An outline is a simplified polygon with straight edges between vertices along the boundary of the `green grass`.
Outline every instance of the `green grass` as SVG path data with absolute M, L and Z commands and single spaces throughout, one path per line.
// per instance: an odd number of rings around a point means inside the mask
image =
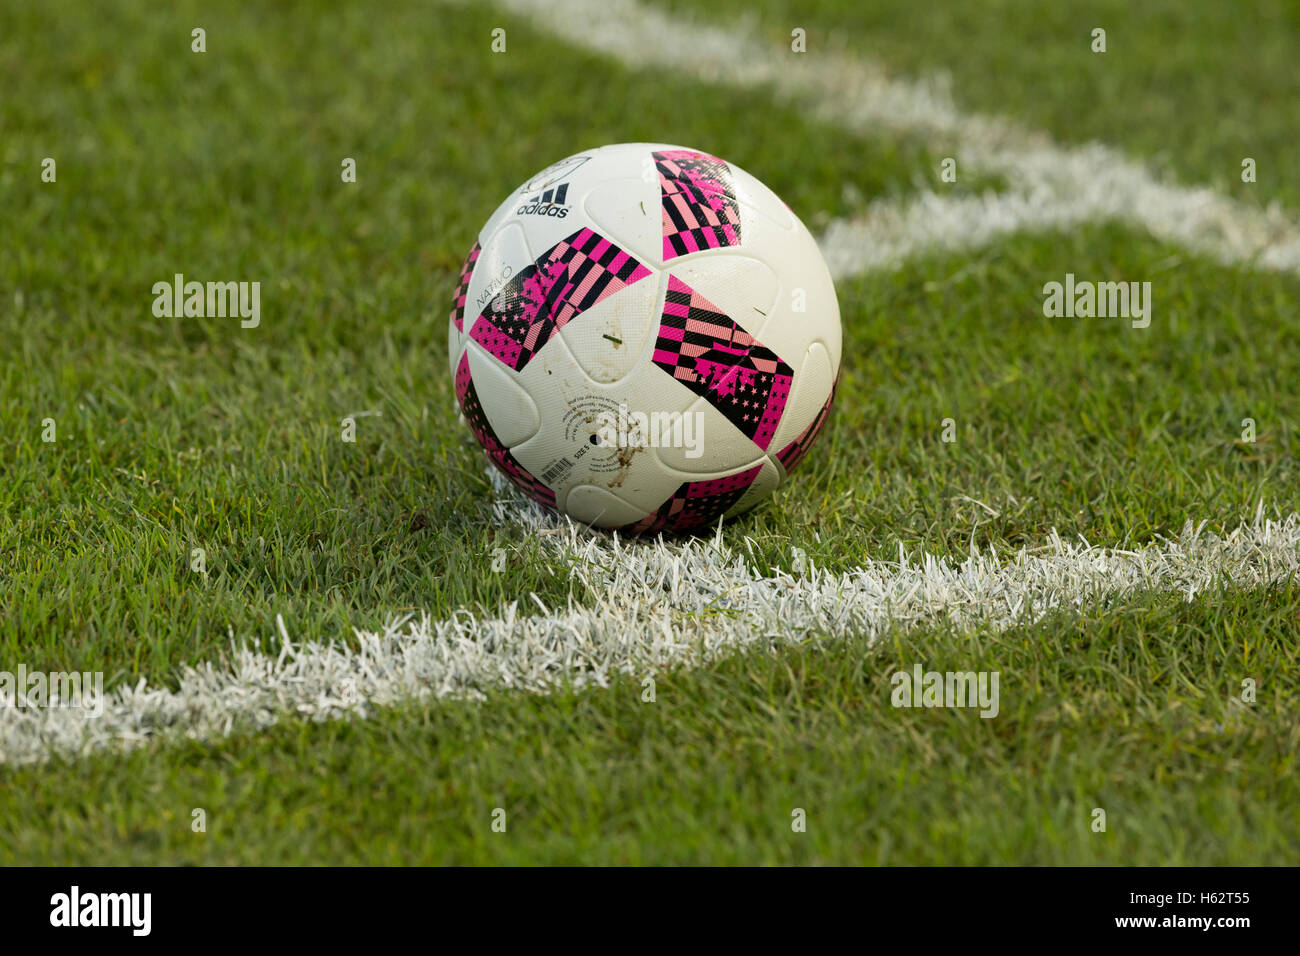
M 212 659 L 236 638 L 269 638 L 281 613 L 297 639 L 341 639 L 405 610 L 495 609 L 533 593 L 562 604 L 571 585 L 537 545 L 490 521 L 484 456 L 456 418 L 444 350 L 449 299 L 471 237 L 502 196 L 545 163 L 597 143 L 647 139 L 696 145 L 732 159 L 770 184 L 809 224 L 856 213 L 878 195 L 905 196 L 938 165 L 930 144 L 888 133 L 852 137 L 761 94 L 627 72 L 487 7 L 121 4 L 102 10 L 56 2 L 0 11 L 0 422 L 0 669 L 105 670 L 108 682 L 170 682 L 181 664 Z M 632 680 L 595 693 L 408 705 L 348 724 L 286 721 L 267 734 L 0 772 L 0 862 L 1293 862 L 1300 831 L 1294 778 L 1297 596 L 1289 585 L 1264 594 L 1148 595 L 999 635 L 934 629 L 732 660 L 707 670 L 662 676 L 653 706 Z M 758 568 L 789 567 L 793 545 L 832 571 L 907 549 L 952 555 L 1040 543 L 1049 530 L 1137 547 L 1201 518 L 1230 529 L 1263 502 L 1289 513 L 1299 499 L 1300 279 L 1211 264 L 1117 225 L 1019 237 L 965 256 L 932 256 L 839 284 L 846 356 L 832 422 L 787 492 L 727 528 L 729 539 L 752 538 Z M 1115 11 L 1106 66 L 1070 52 L 1084 15 L 1014 3 L 996 36 L 973 11 L 827 4 L 789 15 L 909 74 L 951 68 L 958 102 L 1044 128 L 1068 143 L 1096 137 L 1228 191 L 1246 132 L 1258 137 L 1259 199 L 1300 197 L 1283 98 L 1296 76 L 1279 58 L 1297 47 L 1287 14 L 1264 4 L 1259 26 L 1200 3 L 1181 20 L 1162 5 Z M 918 661 L 933 669 L 1001 670 L 1004 713 L 997 719 L 889 707 L 887 674 Z M 1041 287 L 1070 271 L 1085 279 L 1151 281 L 1156 304 L 1151 328 L 1135 331 L 1124 319 L 1044 319 Z M 262 326 L 243 331 L 236 320 L 154 318 L 151 285 L 173 275 L 263 282 Z M 1259 702 L 1239 712 L 1226 703 L 1245 676 L 1258 680 Z M 340 441 L 339 419 L 363 411 L 354 445 Z M 490 29 L 509 23 L 509 53 L 490 54 Z M 192 27 L 208 29 L 208 54 L 188 52 Z M 358 159 L 358 184 L 338 181 L 342 157 Z M 495 547 L 511 550 L 506 574 L 487 571 Z M 58 159 L 58 183 L 40 183 L 41 157 Z M 808 834 L 789 832 L 793 807 L 809 811 Z M 208 810 L 208 834 L 189 831 L 194 806 Z M 1106 835 L 1087 828 L 1096 806 L 1110 815 Z M 509 811 L 507 835 L 489 829 L 495 806 Z M 192 549 L 206 550 L 207 575 L 190 570 Z M 44 418 L 56 419 L 58 442 L 40 441 Z M 1257 442 L 1241 441 L 1243 418 L 1256 420 Z M 1196 62 L 1220 84 L 1187 80 Z M 955 419 L 956 442 L 941 441 L 942 419 Z M 778 40 L 785 13 L 761 21 Z
M 898 635 L 874 649 L 856 641 L 739 657 L 705 670 L 662 675 L 648 704 L 636 679 L 620 679 L 608 690 L 543 698 L 502 693 L 485 702 L 414 705 L 351 723 L 289 723 L 262 735 L 205 746 L 191 744 L 0 774 L 0 863 L 571 863 L 782 863 L 1295 864 L 1300 736 L 1295 719 L 1297 593 L 1294 584 L 1270 592 L 1206 594 L 1190 605 L 1173 596 L 1149 596 L 1116 609 L 1095 609 L 1000 634 L 927 630 Z M 999 671 L 1001 713 L 988 721 L 969 711 L 894 709 L 889 675 L 919 662 L 928 669 Z M 1254 705 L 1232 704 L 1247 676 L 1259 687 Z M 791 831 L 796 807 L 807 811 L 807 832 Z M 1106 833 L 1090 829 L 1096 807 L 1106 811 Z M 206 833 L 190 829 L 196 807 L 206 813 Z M 496 808 L 505 810 L 506 832 L 491 830 Z
M 1132 155 L 1187 184 L 1210 184 L 1251 205 L 1279 201 L 1294 211 L 1300 207 L 1300 165 L 1295 160 L 1294 104 L 1300 96 L 1300 72 L 1293 68 L 1300 45 L 1300 8 L 1287 0 L 1257 0 L 1229 5 L 1207 0 L 1081 0 L 1064 4 L 1033 0 L 987 0 L 978 4 L 900 0 L 848 3 L 843 0 L 770 0 L 758 14 L 746 0 L 719 0 L 708 5 L 709 20 L 726 23 L 741 13 L 754 17 L 776 55 L 789 56 L 792 28 L 806 30 L 808 57 L 833 49 L 879 61 L 900 78 L 948 75 L 954 100 L 963 108 L 1010 118 L 1071 145 L 1097 141 L 1125 148 Z M 1246 156 L 1257 160 L 1257 183 L 1241 182 L 1242 161 Z M 1107 30 L 1107 52 L 1092 53 L 1093 29 Z M 699 17 L 701 7 L 686 0 L 659 0 Z
M 895 557 L 900 540 L 908 550 L 964 554 L 972 543 L 1001 550 L 1039 542 L 1052 528 L 1096 543 L 1141 545 L 1204 517 L 1227 529 L 1250 516 L 1259 500 L 1287 511 L 1300 496 L 1295 435 L 1300 409 L 1290 382 L 1300 375 L 1300 343 L 1294 321 L 1300 290 L 1297 279 L 1217 267 L 1110 225 L 1049 236 L 1018 236 L 971 256 L 915 261 L 897 274 L 865 276 L 839 285 L 846 332 L 846 365 L 831 429 L 800 478 L 798 492 L 743 526 L 752 537 L 768 530 L 803 539 L 814 524 L 822 540 L 808 549 L 826 567 L 845 569 L 864 555 Z M 1042 285 L 1067 273 L 1097 278 L 1151 281 L 1155 316 L 1147 329 L 1134 329 L 1126 319 L 1048 319 L 1042 315 Z M 1255 419 L 1256 442 L 1243 442 L 1243 419 Z M 943 442 L 943 419 L 955 422 L 955 441 Z
M 553 70 L 554 41 L 512 26 L 509 54 L 490 54 L 491 10 L 396 5 L 383 17 L 342 4 L 325 17 L 303 7 L 154 10 L 146 5 L 116 7 L 96 29 L 58 3 L 0 12 L 0 75 L 10 88 L 0 107 L 0 197 L 7 219 L 0 241 L 0 332 L 13 359 L 0 366 L 0 574 L 8 583 L 0 614 L 0 659 L 20 658 L 33 668 L 105 669 L 111 676 L 166 675 L 178 661 L 209 659 L 229 638 L 270 634 L 281 612 L 303 637 L 343 636 L 397 609 L 495 604 L 533 592 L 559 599 L 568 587 L 524 555 L 509 577 L 482 573 L 496 547 L 512 543 L 483 521 L 484 460 L 456 420 L 446 358 L 446 320 L 461 261 L 481 224 L 504 195 L 543 165 L 591 144 L 648 139 L 705 145 L 764 176 L 795 208 L 848 215 L 842 182 L 855 182 L 869 195 L 907 190 L 912 168 L 935 161 L 915 142 L 847 137 L 784 108 L 744 117 L 748 94 L 712 95 L 708 110 L 680 110 L 696 88 L 664 78 L 653 87 L 601 60 L 566 51 L 566 72 Z M 241 278 L 263 282 L 262 325 L 246 331 L 233 319 L 155 319 L 151 286 L 179 272 L 200 280 Z M 366 409 L 354 446 L 340 441 L 340 419 Z M 207 23 L 208 54 L 189 53 L 189 30 Z M 40 182 L 40 157 L 53 154 L 59 182 Z M 344 155 L 358 159 L 358 184 L 338 178 Z M 594 95 L 568 98 L 573 75 L 584 77 Z M 190 571 L 194 548 L 206 551 L 207 578 Z M 57 444 L 40 440 L 46 417 L 56 420 Z

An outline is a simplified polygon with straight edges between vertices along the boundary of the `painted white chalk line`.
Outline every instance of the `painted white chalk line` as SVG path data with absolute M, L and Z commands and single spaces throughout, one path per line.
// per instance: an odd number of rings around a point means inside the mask
M 140 683 L 108 692 L 98 718 L 76 709 L 0 709 L 0 763 L 31 763 L 51 755 L 130 749 L 167 734 L 203 740 L 268 727 L 289 714 L 324 720 L 369 713 L 372 708 L 433 697 L 479 697 L 493 689 L 544 692 L 563 686 L 604 686 L 617 674 L 645 675 L 669 668 L 698 666 L 739 651 L 856 636 L 875 638 L 891 629 L 946 622 L 965 628 L 980 624 L 999 629 L 1032 623 L 1053 610 L 1074 610 L 1144 590 L 1175 592 L 1189 599 L 1215 586 L 1255 588 L 1278 582 L 1300 569 L 1300 514 L 1273 521 L 1263 515 L 1221 538 L 1189 524 L 1178 537 L 1138 550 L 1114 550 L 1052 537 L 1040 548 L 1002 556 L 978 553 L 958 562 L 931 556 L 894 562 L 872 561 L 851 572 L 757 575 L 742 552 L 719 536 L 670 544 L 619 541 L 546 514 L 507 489 L 501 489 L 495 517 L 536 540 L 594 603 L 548 610 L 535 597 L 482 617 L 464 609 L 444 619 L 400 619 L 375 632 L 357 632 L 355 644 L 296 642 L 282 629 L 278 648 L 232 647 L 228 661 L 183 668 L 175 690 Z
M 1300 223 L 1276 206 L 1260 211 L 1205 188 L 1165 183 L 1118 150 L 1095 144 L 1069 149 L 1008 119 L 962 113 L 954 104 L 944 81 L 936 78 L 911 81 L 888 76 L 880 66 L 865 58 L 826 51 L 797 55 L 760 39 L 748 20 L 721 27 L 630 0 L 566 0 L 562 18 L 546 0 L 499 0 L 498 6 L 528 18 L 534 27 L 556 33 L 561 42 L 591 49 L 630 68 L 665 71 L 719 85 L 770 90 L 773 95 L 813 110 L 820 119 L 860 133 L 886 131 L 920 136 L 957 158 L 961 170 L 1002 175 L 1010 186 L 1008 192 L 956 197 L 928 190 L 902 201 L 878 200 L 861 217 L 831 224 L 820 244 L 836 277 L 896 266 L 920 252 L 961 250 L 981 246 L 1014 232 L 1047 230 L 1111 220 L 1137 224 L 1158 238 L 1226 264 L 1248 263 L 1265 269 L 1300 273 Z

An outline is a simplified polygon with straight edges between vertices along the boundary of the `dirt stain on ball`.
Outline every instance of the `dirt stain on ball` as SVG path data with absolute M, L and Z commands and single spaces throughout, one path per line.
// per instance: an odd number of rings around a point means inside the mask
M 617 448 L 614 452 L 614 456 L 618 462 L 619 466 L 618 470 L 608 482 L 608 487 L 612 488 L 621 487 L 629 473 L 635 455 L 644 450 L 644 446 L 637 445 Z

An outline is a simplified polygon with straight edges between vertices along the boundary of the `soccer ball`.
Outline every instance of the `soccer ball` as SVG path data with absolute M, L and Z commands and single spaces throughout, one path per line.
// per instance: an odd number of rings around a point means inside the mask
M 617 144 L 573 155 L 546 168 L 517 189 L 490 217 L 464 262 L 449 324 L 450 366 L 463 415 L 495 465 L 527 495 L 584 523 L 631 533 L 689 531 L 750 508 L 777 488 L 808 450 L 828 417 L 840 366 L 841 332 L 837 299 L 828 270 L 809 231 L 775 194 L 745 171 L 706 153 L 671 145 Z

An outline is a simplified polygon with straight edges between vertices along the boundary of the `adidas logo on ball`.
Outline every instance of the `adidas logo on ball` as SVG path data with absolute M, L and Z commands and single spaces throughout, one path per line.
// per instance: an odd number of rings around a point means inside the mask
M 543 215 L 563 219 L 568 213 L 568 207 L 564 205 L 568 187 L 568 183 L 562 183 L 555 190 L 549 189 L 542 193 L 527 200 L 525 204 L 517 210 L 516 215 Z

